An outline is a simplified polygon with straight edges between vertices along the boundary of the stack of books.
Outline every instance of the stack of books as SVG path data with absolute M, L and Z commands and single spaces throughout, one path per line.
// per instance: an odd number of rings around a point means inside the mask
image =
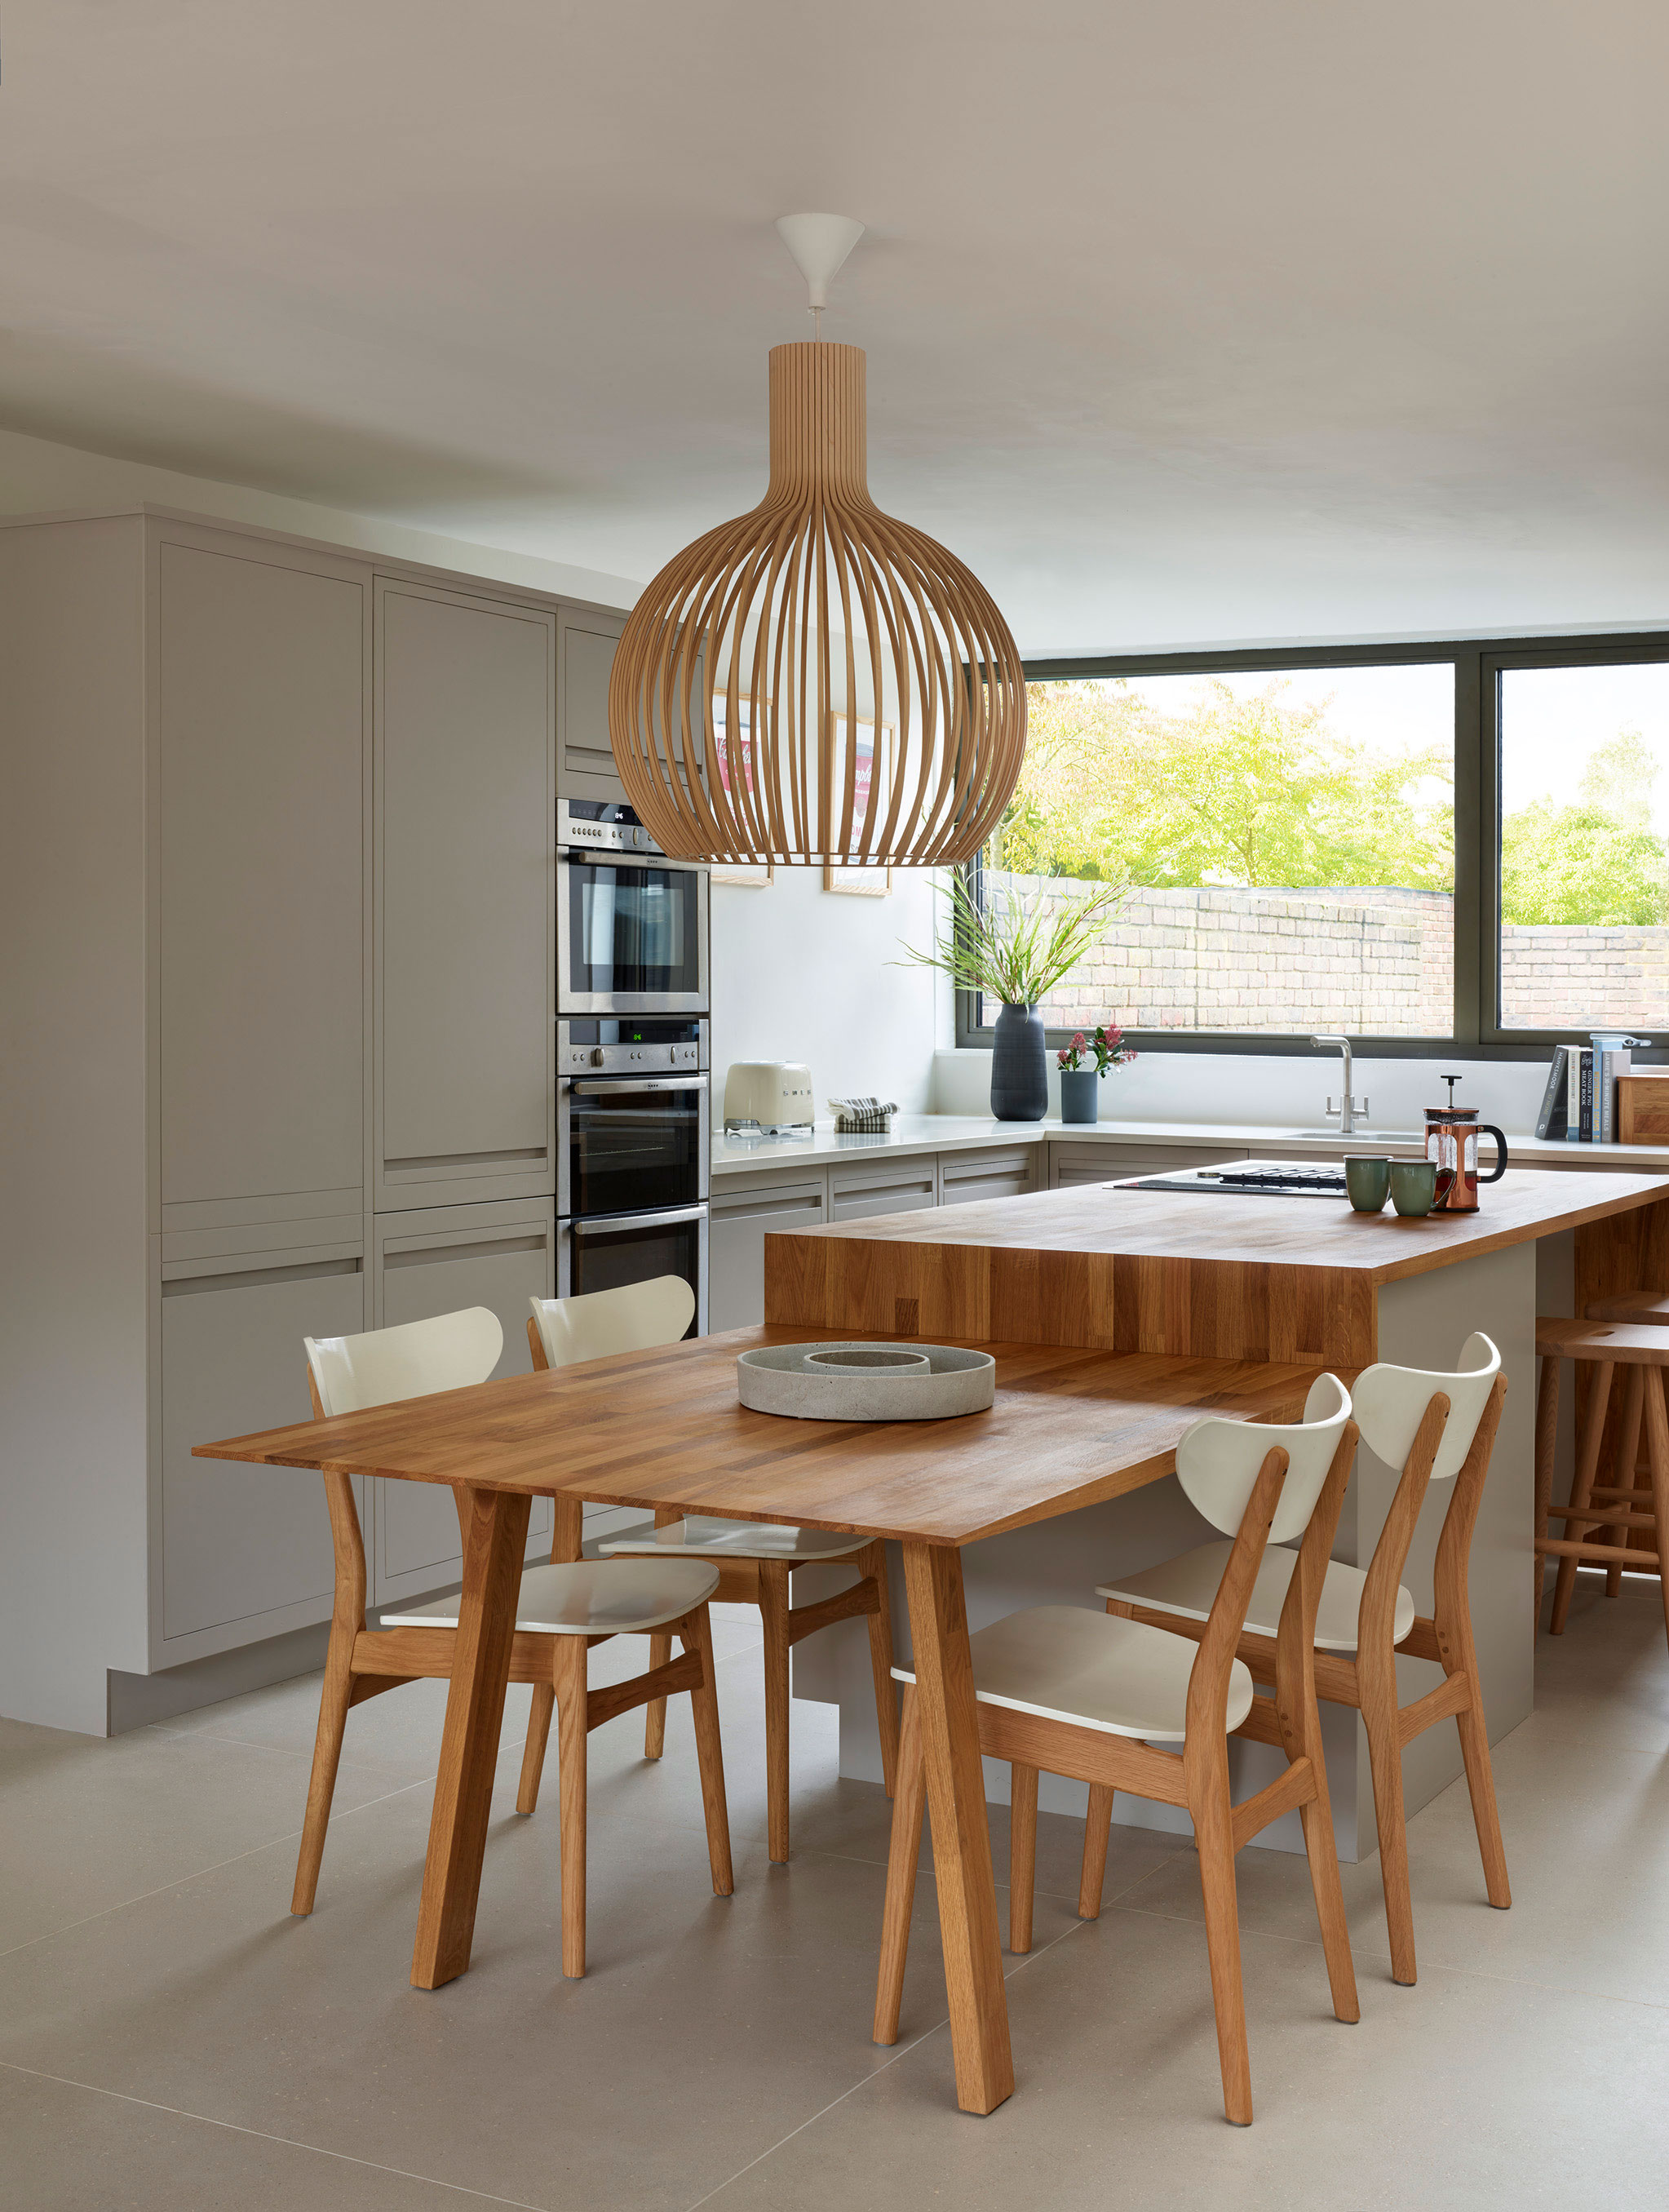
M 1632 1048 L 1647 1047 L 1651 1041 L 1617 1031 L 1593 1032 L 1587 1046 L 1556 1046 L 1535 1129 L 1536 1137 L 1575 1142 L 1616 1143 L 1618 1139 L 1617 1120 L 1617 1079 L 1630 1070 Z

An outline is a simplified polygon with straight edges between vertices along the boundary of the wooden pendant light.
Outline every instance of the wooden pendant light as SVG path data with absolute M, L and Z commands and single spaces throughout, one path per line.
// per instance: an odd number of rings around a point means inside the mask
M 881 867 L 950 864 L 970 858 L 988 838 L 1011 794 L 1023 760 L 1026 713 L 1023 669 L 1011 635 L 987 591 L 944 547 L 877 507 L 866 487 L 865 353 L 851 345 L 819 342 L 782 344 L 769 353 L 770 478 L 763 502 L 689 544 L 647 586 L 631 612 L 615 657 L 609 700 L 610 734 L 619 773 L 640 818 L 670 855 L 713 860 Z

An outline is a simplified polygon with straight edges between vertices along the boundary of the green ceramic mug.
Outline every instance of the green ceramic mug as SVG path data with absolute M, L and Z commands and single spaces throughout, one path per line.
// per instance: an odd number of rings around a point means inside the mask
M 1431 1160 L 1396 1160 L 1390 1164 L 1390 1193 L 1395 1210 L 1399 1215 L 1412 1217 L 1426 1216 L 1431 1211 L 1435 1197 L 1436 1167 Z
M 1344 1163 L 1347 1194 L 1352 1208 L 1359 1212 L 1377 1213 L 1383 1209 L 1391 1188 L 1391 1162 L 1383 1157 L 1347 1156 Z

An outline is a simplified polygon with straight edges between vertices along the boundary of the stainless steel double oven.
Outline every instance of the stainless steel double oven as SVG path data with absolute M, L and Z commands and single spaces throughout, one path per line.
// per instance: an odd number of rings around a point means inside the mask
M 674 1273 L 689 1281 L 697 1302 L 690 1334 L 704 1333 L 707 1321 L 710 1131 L 708 884 L 706 870 L 665 858 L 627 806 L 572 800 L 558 803 L 557 1295 L 584 1293 Z

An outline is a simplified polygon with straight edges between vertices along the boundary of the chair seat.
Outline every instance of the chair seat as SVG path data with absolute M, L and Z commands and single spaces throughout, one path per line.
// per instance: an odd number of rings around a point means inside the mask
M 1014 1613 L 970 1637 L 977 1700 L 1114 1735 L 1149 1741 L 1180 1741 L 1185 1737 L 1187 1688 L 1198 1648 L 1193 1641 L 1156 1628 L 1074 1607 L 1050 1605 Z M 1238 1659 L 1231 1664 L 1225 1727 L 1231 1731 L 1245 1719 L 1253 1699 L 1253 1678 Z M 913 1670 L 895 1666 L 895 1679 L 913 1684 Z
M 1148 1570 L 1097 1588 L 1097 1595 L 1202 1622 L 1207 1620 L 1233 1546 L 1228 1541 L 1211 1542 Z M 1338 1562 L 1329 1562 L 1319 1604 L 1314 1643 L 1316 1650 L 1354 1651 L 1357 1644 L 1359 1609 L 1366 1571 Z M 1283 1546 L 1271 1545 L 1265 1550 L 1247 1610 L 1246 1629 L 1274 1637 L 1298 1553 Z M 1409 1635 L 1416 1618 L 1414 1601 L 1406 1587 L 1398 1587 L 1393 1638 L 1399 1644 Z
M 719 1571 L 698 1559 L 543 1564 L 524 1571 L 519 1593 L 516 1628 L 525 1632 L 575 1635 L 642 1632 L 676 1620 L 706 1601 L 718 1585 Z M 459 1617 L 456 1596 L 381 1616 L 384 1626 L 457 1626 Z
M 667 1554 L 747 1561 L 835 1561 L 863 1549 L 869 1540 L 851 1535 L 794 1527 L 731 1521 L 712 1516 L 693 1516 L 658 1529 L 647 1526 L 598 1544 L 600 1556 Z

